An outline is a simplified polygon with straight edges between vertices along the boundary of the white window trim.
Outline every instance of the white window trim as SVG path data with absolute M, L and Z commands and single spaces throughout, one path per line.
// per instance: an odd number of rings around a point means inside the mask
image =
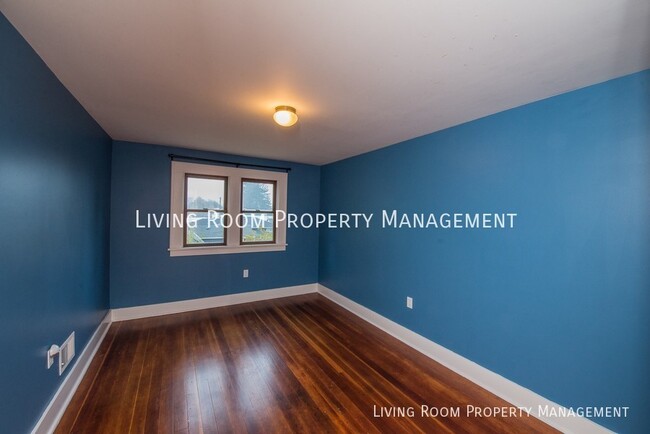
M 288 174 L 284 172 L 269 171 L 172 161 L 171 166 L 171 215 L 183 215 L 184 209 L 184 202 L 185 174 L 192 174 L 228 177 L 227 212 L 234 216 L 241 212 L 241 178 L 249 178 L 276 181 L 277 195 L 276 210 L 287 212 L 287 186 Z M 169 250 L 170 256 L 185 256 L 282 251 L 286 250 L 286 221 L 282 221 L 277 227 L 276 234 L 276 242 L 268 244 L 240 245 L 240 229 L 235 225 L 227 229 L 226 246 L 199 246 L 183 247 L 183 228 L 170 225 L 170 241 Z

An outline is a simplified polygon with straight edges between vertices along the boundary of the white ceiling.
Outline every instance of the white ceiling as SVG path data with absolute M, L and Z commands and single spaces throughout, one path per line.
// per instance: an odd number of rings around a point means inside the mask
M 229 1 L 207 0 L 0 0 L 0 8 L 70 91 L 114 139 L 170 145 L 319 164 L 335 161 L 540 99 L 650 67 L 650 0 L 327 0 L 245 0 Z M 296 126 L 285 130 L 272 122 L 273 107 L 283 104 L 296 106 L 300 119 Z

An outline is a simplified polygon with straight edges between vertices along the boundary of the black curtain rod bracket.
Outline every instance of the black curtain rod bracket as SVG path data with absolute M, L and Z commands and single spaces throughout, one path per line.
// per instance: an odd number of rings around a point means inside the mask
M 186 156 L 174 154 L 167 154 L 172 161 L 176 160 L 191 161 L 195 161 L 232 166 L 236 168 L 244 167 L 253 168 L 266 169 L 279 170 L 287 172 L 291 171 L 291 167 L 284 167 L 265 165 L 252 164 L 237 162 L 221 160 L 204 158 L 198 157 Z

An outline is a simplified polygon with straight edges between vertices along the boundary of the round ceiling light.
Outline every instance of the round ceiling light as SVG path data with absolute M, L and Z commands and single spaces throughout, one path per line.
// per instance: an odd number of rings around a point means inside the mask
M 273 116 L 274 121 L 279 125 L 285 127 L 289 127 L 293 125 L 297 122 L 298 118 L 295 108 L 290 106 L 278 106 L 275 108 L 275 112 Z

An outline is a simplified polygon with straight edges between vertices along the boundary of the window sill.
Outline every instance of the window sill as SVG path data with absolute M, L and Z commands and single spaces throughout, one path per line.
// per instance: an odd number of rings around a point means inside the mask
M 225 254 L 251 253 L 262 252 L 285 251 L 287 244 L 273 244 L 263 245 L 259 244 L 257 245 L 218 246 L 204 247 L 191 247 L 168 249 L 169 251 L 170 257 L 183 256 L 192 256 L 204 255 Z

